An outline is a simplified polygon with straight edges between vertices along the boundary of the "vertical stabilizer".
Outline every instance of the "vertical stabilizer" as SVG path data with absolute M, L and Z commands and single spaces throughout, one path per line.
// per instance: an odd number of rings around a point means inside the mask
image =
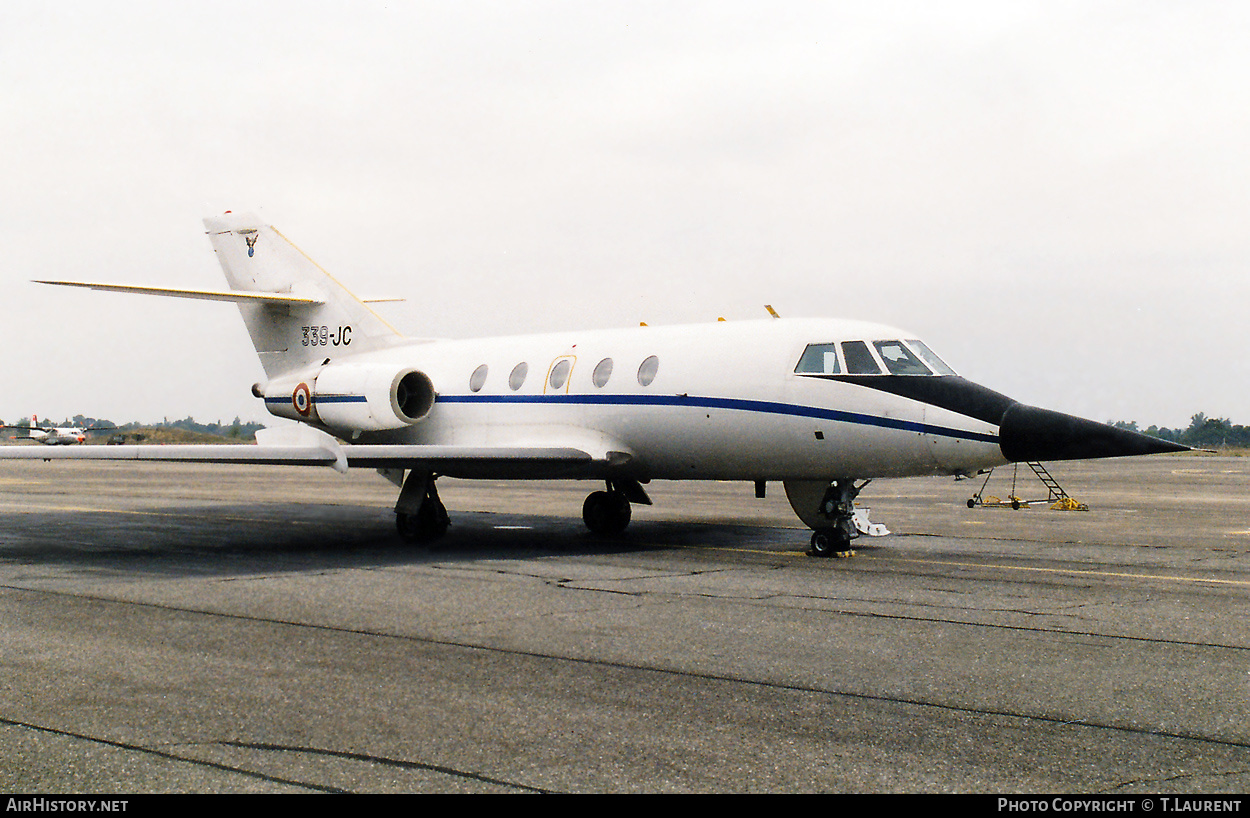
M 239 304 L 239 308 L 267 376 L 271 378 L 343 355 L 388 346 L 400 337 L 398 332 L 271 226 L 252 214 L 228 214 L 203 220 L 231 290 L 244 292 L 273 293 L 310 298 L 316 304 Z

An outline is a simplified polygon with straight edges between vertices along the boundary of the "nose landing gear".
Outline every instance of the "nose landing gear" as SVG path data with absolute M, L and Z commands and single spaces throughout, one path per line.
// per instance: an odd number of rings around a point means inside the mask
M 854 500 L 870 480 L 856 486 L 853 479 L 837 479 L 828 486 L 817 510 L 826 523 L 815 529 L 811 539 L 808 554 L 815 557 L 849 557 L 854 555 L 850 542 L 860 535 L 855 522 Z

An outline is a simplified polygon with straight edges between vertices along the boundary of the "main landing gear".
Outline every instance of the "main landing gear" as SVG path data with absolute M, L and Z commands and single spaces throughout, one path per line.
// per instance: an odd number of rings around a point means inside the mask
M 445 535 L 450 524 L 449 516 L 437 493 L 434 474 L 413 470 L 404 481 L 395 508 L 397 530 L 404 539 L 418 543 L 428 543 Z M 603 535 L 619 534 L 627 527 L 631 519 L 632 504 L 651 505 L 651 500 L 636 479 L 607 480 L 606 490 L 593 492 L 587 497 L 583 506 L 583 520 L 592 533 Z
M 826 490 L 818 508 L 824 524 L 816 527 L 811 538 L 808 554 L 815 557 L 849 557 L 854 555 L 850 542 L 859 536 L 854 517 L 854 500 L 870 480 L 856 486 L 853 479 L 840 479 L 832 482 Z
M 583 520 L 592 533 L 600 535 L 620 534 L 628 525 L 632 517 L 631 502 L 651 506 L 651 500 L 636 480 L 607 480 L 606 491 L 595 491 L 586 498 L 583 507 Z
M 438 496 L 435 484 L 435 474 L 413 470 L 405 480 L 395 507 L 397 529 L 401 536 L 408 541 L 421 543 L 433 541 L 444 536 L 450 524 L 448 513 Z

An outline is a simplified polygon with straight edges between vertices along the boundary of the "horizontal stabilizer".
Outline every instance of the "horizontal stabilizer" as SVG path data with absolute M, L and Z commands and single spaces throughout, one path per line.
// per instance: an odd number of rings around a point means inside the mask
M 185 298 L 240 303 L 313 306 L 324 304 L 324 300 L 284 293 L 247 291 L 223 291 L 182 289 L 158 287 L 81 282 L 36 280 L 35 283 L 86 288 L 95 290 Z

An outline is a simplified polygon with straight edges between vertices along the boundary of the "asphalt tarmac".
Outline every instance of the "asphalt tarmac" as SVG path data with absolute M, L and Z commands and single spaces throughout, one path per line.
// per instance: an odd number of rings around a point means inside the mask
M 375 474 L 311 469 L 112 463 L 0 462 L 0 789 L 34 793 L 267 792 L 668 792 L 1243 793 L 1250 789 L 1250 459 L 1188 455 L 1051 465 L 1054 476 L 1088 511 L 966 506 L 981 481 L 877 480 L 859 498 L 891 536 L 858 540 L 854 559 L 814 559 L 778 483 L 756 500 L 751 484 L 650 484 L 653 507 L 639 507 L 626 534 L 606 540 L 588 534 L 579 520 L 582 500 L 595 484 L 439 482 L 454 525 L 436 550 L 400 541 L 390 512 L 398 490 Z M 1022 468 L 1015 494 L 1046 499 L 1046 489 Z M 983 494 L 1008 496 L 1011 468 L 996 472 Z

